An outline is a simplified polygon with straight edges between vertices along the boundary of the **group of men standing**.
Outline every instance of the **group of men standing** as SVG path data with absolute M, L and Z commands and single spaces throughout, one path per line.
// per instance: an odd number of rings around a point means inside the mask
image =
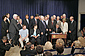
M 34 18 L 31 19 L 30 20 L 28 15 L 25 16 L 26 19 L 23 20 L 23 24 L 22 25 L 22 21 L 18 15 L 16 14 L 13 15 L 13 19 L 11 19 L 9 26 L 8 33 L 9 31 L 9 38 L 13 43 L 12 44 L 16 43 L 14 44 L 17 45 L 18 41 L 17 43 L 18 39 L 21 44 L 21 45 L 23 49 L 23 41 L 26 41 L 26 43 L 30 41 L 32 44 L 35 44 L 36 41 L 38 45 L 39 44 L 44 45 L 47 40 L 50 40 L 50 33 L 56 33 L 65 34 L 69 34 L 71 41 L 72 43 L 76 38 L 76 21 L 74 21 L 74 17 L 72 16 L 70 16 L 69 20 L 67 17 L 66 19 L 66 14 L 64 14 L 61 16 L 61 20 L 59 16 L 56 17 L 56 15 L 51 16 L 51 18 L 51 20 L 49 15 L 47 15 L 45 17 L 41 15 L 36 14 Z M 17 18 L 19 17 L 19 19 Z

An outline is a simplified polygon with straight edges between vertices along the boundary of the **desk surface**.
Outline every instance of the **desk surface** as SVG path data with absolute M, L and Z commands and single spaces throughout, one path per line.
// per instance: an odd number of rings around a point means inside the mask
M 51 39 L 63 38 L 67 39 L 65 38 L 67 38 L 67 34 L 61 34 L 51 33 Z

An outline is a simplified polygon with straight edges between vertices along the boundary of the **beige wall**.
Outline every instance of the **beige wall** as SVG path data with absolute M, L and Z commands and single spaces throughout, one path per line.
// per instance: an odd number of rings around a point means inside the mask
M 81 13 L 85 12 L 85 0 L 79 0 L 79 11 L 78 9 L 79 13 Z
M 78 7 L 78 30 L 80 30 L 81 20 L 81 14 L 85 14 L 85 0 L 79 0 Z

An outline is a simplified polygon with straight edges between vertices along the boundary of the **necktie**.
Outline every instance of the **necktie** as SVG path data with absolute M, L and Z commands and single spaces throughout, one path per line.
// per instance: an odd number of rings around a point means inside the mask
M 43 22 L 45 29 L 46 27 L 45 22 Z
M 36 25 L 37 23 L 37 21 L 35 20 Z
M 53 21 L 52 24 L 53 26 Z
M 27 19 L 28 24 L 29 24 L 29 20 Z
M 8 21 L 9 23 L 11 22 L 9 21 Z
M 58 30 L 56 27 L 56 32 L 57 34 L 57 30 Z

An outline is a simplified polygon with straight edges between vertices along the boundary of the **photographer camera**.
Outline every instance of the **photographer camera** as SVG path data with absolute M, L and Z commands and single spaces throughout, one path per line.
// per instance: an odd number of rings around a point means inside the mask
M 5 56 L 5 53 L 7 50 L 8 52 L 11 46 L 11 43 L 7 43 L 7 37 L 5 36 L 1 39 L 0 40 L 0 56 Z

